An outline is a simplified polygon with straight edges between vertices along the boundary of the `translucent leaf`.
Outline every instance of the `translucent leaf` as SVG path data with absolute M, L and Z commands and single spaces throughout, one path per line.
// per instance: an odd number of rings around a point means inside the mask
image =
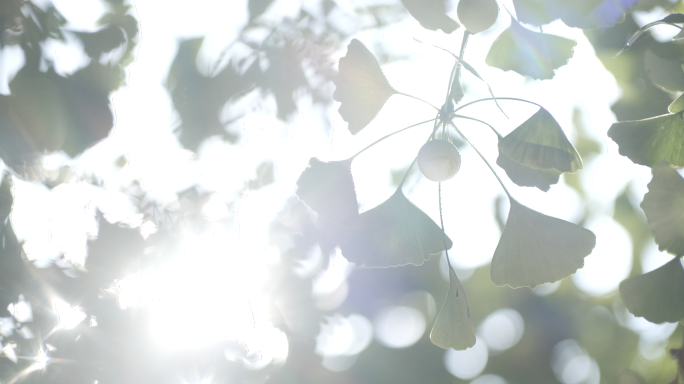
M 364 265 L 370 267 L 389 267 L 409 264 L 420 265 L 432 255 L 444 251 L 444 242 L 441 228 L 423 212 L 409 201 L 400 189 L 387 200 L 376 207 L 361 214 L 359 218 L 359 226 L 350 229 L 340 228 L 338 238 L 342 254 L 350 261 L 358 265 Z M 447 250 L 454 244 L 447 238 Z
M 497 163 L 506 173 L 511 180 L 516 184 L 520 186 L 535 187 L 545 192 L 549 190 L 551 185 L 558 183 L 561 172 L 555 169 L 546 170 L 530 168 L 516 161 L 499 151 L 499 155 L 497 159 Z
M 635 32 L 629 39 L 622 50 L 618 52 L 617 56 L 623 52 L 631 47 L 641 35 L 651 28 L 663 24 L 668 24 L 675 25 L 678 23 L 684 23 L 684 14 L 675 13 L 669 15 L 663 19 L 652 22 L 645 25 Z M 677 38 L 675 37 L 673 40 Z
M 358 133 L 375 117 L 389 97 L 396 92 L 389 83 L 372 53 L 356 38 L 349 43 L 347 55 L 339 60 L 339 74 L 332 80 L 337 87 L 332 97 L 341 103 L 339 110 L 341 117 L 349 124 L 348 128 L 352 134 Z
M 684 73 L 681 61 L 677 59 L 661 58 L 650 50 L 646 50 L 644 57 L 644 65 L 649 78 L 657 87 L 666 91 L 675 92 L 684 91 Z
M 559 124 L 547 110 L 542 108 L 509 134 L 499 140 L 498 146 L 501 153 L 525 166 L 540 170 L 555 170 L 559 172 L 575 172 L 582 168 L 582 161 L 577 151 L 567 138 Z
M 629 278 L 621 283 L 619 289 L 622 300 L 628 310 L 636 316 L 644 318 L 654 323 L 671 322 L 676 322 L 684 318 L 684 271 L 680 258 L 675 258 L 657 269 L 645 274 Z
M 668 114 L 641 120 L 614 123 L 608 131 L 608 136 L 618 144 L 620 154 L 627 157 L 635 163 L 648 166 L 654 166 L 663 160 L 679 167 L 684 166 L 684 122 L 680 114 Z
M 323 162 L 315 158 L 311 158 L 309 167 L 304 170 L 297 182 L 298 187 L 296 194 L 305 204 L 322 216 L 334 222 L 348 224 L 355 223 L 359 216 L 354 184 L 350 168 L 352 159 L 340 161 Z
M 430 334 L 430 338 L 433 344 L 445 349 L 452 348 L 456 350 L 464 350 L 475 345 L 476 339 L 474 329 L 470 315 L 466 297 L 463 287 L 453 269 L 449 267 L 450 275 L 449 289 L 443 306 L 437 318 Z
M 661 251 L 666 251 L 678 256 L 684 256 L 684 180 L 679 173 L 666 163 L 662 163 L 652 168 L 653 177 L 648 186 L 649 190 L 641 204 L 647 219 L 648 224 Z
M 536 26 L 547 24 L 560 17 L 567 26 L 586 29 L 593 28 L 607 28 L 620 21 L 628 10 L 635 4 L 638 0 L 586 0 L 578 1 L 556 0 L 513 0 L 517 16 L 519 21 Z
M 567 277 L 583 266 L 585 257 L 590 254 L 595 245 L 596 239 L 592 232 L 582 227 L 563 220 L 551 217 L 530 209 L 511 199 L 511 205 L 507 222 L 493 257 L 491 267 L 491 279 L 498 286 L 508 285 L 514 288 L 526 286 L 532 288 L 540 284 L 554 282 Z
M 567 63 L 572 56 L 576 42 L 562 37 L 530 31 L 512 19 L 511 27 L 500 35 L 491 47 L 486 59 L 488 65 L 507 71 L 511 70 L 523 75 L 529 76 L 536 79 L 551 79 L 554 75 L 554 71 Z
M 669 112 L 673 113 L 674 114 L 684 111 L 684 94 L 680 96 L 670 104 L 668 108 Z
M 460 27 L 459 23 L 449 17 L 446 13 L 446 5 L 444 0 L 402 0 L 403 4 L 408 11 L 424 28 L 435 31 L 440 29 L 445 33 L 449 34 Z

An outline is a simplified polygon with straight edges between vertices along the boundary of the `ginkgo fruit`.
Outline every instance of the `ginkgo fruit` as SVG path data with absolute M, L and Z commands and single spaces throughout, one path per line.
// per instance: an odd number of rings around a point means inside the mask
M 431 181 L 440 182 L 448 180 L 452 178 L 460 169 L 461 161 L 461 156 L 456 146 L 447 140 L 438 139 L 440 140 L 432 140 L 423 145 L 418 154 L 417 159 L 418 166 L 422 174 Z
M 460 21 L 466 28 L 468 32 L 475 34 L 488 29 L 494 24 L 498 16 L 499 8 L 496 0 L 460 0 L 457 9 L 457 14 Z

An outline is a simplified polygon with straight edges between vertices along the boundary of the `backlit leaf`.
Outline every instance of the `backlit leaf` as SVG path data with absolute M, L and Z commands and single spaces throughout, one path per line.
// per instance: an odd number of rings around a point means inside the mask
M 684 122 L 680 114 L 668 114 L 641 120 L 614 123 L 608 131 L 608 136 L 618 144 L 620 154 L 627 157 L 635 163 L 650 166 L 654 166 L 663 160 L 679 167 L 684 166 Z
M 304 203 L 325 218 L 334 222 L 346 224 L 351 224 L 356 222 L 359 216 L 354 184 L 350 168 L 352 159 L 339 161 L 323 162 L 315 158 L 311 158 L 309 167 L 304 170 L 297 182 L 298 187 L 296 194 Z
M 531 168 L 542 170 L 556 170 L 560 172 L 575 172 L 582 168 L 582 160 L 574 147 L 567 138 L 559 124 L 547 110 L 541 108 L 536 113 L 509 134 L 499 140 L 498 146 L 500 151 L 511 159 Z
M 449 266 L 449 289 L 443 306 L 437 318 L 430 334 L 430 338 L 433 344 L 445 349 L 452 348 L 456 350 L 464 350 L 475 345 L 476 339 L 474 329 L 470 315 L 466 297 L 463 287 L 453 269 Z
M 339 110 L 341 117 L 349 124 L 348 128 L 352 134 L 356 134 L 366 126 L 375 117 L 389 97 L 396 92 L 389 83 L 372 53 L 356 38 L 349 43 L 347 55 L 339 60 L 339 74 L 332 80 L 337 87 L 332 97 L 341 103 Z
M 511 70 L 523 75 L 529 76 L 536 79 L 551 79 L 554 75 L 554 71 L 567 63 L 572 56 L 576 42 L 559 36 L 540 33 L 529 30 L 512 20 L 511 27 L 502 33 L 492 45 L 486 59 L 488 65 L 507 71 Z
M 515 10 L 519 21 L 536 26 L 547 24 L 556 19 L 560 18 L 567 26 L 585 29 L 609 27 L 623 19 L 625 14 L 638 0 L 584 0 L 578 1 L 556 0 L 513 0 Z
M 403 4 L 410 14 L 425 28 L 435 31 L 439 29 L 448 34 L 449 34 L 460 27 L 459 23 L 449 17 L 446 13 L 446 5 L 444 0 L 402 0 Z
M 511 199 L 511 205 L 507 222 L 492 260 L 490 276 L 495 285 L 508 285 L 514 288 L 526 286 L 532 288 L 540 284 L 554 282 L 569 276 L 584 265 L 584 258 L 591 253 L 595 245 L 596 237 L 592 232 L 582 227 L 563 220 L 551 217 L 530 209 Z
M 619 289 L 622 300 L 629 311 L 636 316 L 644 318 L 654 323 L 671 322 L 676 322 L 684 318 L 684 269 L 679 258 L 675 258 L 659 268 L 648 273 L 630 278 L 622 282 Z
M 339 229 L 338 239 L 342 253 L 348 260 L 358 265 L 364 265 L 370 267 L 389 267 L 409 264 L 420 265 L 432 255 L 444 251 L 444 242 L 441 228 L 428 216 L 408 200 L 399 188 L 389 199 L 376 207 L 361 214 L 359 218 L 359 226 L 350 229 L 344 228 Z M 451 248 L 452 244 L 451 240 L 447 238 L 447 249 Z
M 558 183 L 561 172 L 555 169 L 550 169 L 546 170 L 542 169 L 535 169 L 524 165 L 516 161 L 499 151 L 499 155 L 497 159 L 497 163 L 506 173 L 511 180 L 516 184 L 520 186 L 535 187 L 545 192 L 549 190 L 551 185 Z
M 641 204 L 647 219 L 648 224 L 661 251 L 666 251 L 678 256 L 684 256 L 684 180 L 678 172 L 666 163 L 662 163 L 652 168 L 653 177 L 648 186 L 649 190 Z
M 669 105 L 668 109 L 671 113 L 675 114 L 684 111 L 684 94 L 682 95 L 681 95 Z
M 669 15 L 663 19 L 652 22 L 645 25 L 635 32 L 629 39 L 622 50 L 618 52 L 617 56 L 623 52 L 631 47 L 641 35 L 651 28 L 662 24 L 666 24 L 675 25 L 678 23 L 684 23 L 684 14 L 675 13 Z

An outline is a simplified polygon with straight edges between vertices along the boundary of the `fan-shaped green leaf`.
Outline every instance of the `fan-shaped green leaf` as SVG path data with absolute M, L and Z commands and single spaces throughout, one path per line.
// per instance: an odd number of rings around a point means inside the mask
M 646 216 L 648 224 L 661 251 L 666 251 L 678 256 L 684 256 L 684 180 L 678 172 L 666 163 L 662 163 L 652 168 L 653 178 L 648 185 L 649 191 L 645 196 L 641 206 Z
M 571 275 L 584 264 L 584 257 L 590 254 L 595 245 L 596 239 L 592 232 L 582 227 L 563 220 L 551 217 L 530 209 L 511 199 L 511 205 L 507 222 L 493 257 L 490 274 L 493 282 L 497 285 L 508 285 L 514 288 L 526 286 L 533 288 L 540 284 L 554 282 Z
M 341 103 L 339 110 L 341 117 L 349 124 L 348 128 L 352 134 L 356 134 L 366 126 L 375 117 L 389 97 L 396 92 L 389 83 L 372 53 L 356 38 L 349 43 L 347 55 L 339 60 L 339 73 L 333 80 L 336 87 L 333 98 Z
M 466 296 L 462 286 L 457 276 L 450 266 L 449 271 L 450 278 L 449 289 L 444 304 L 437 318 L 430 334 L 430 338 L 433 344 L 445 349 L 452 348 L 456 350 L 464 350 L 475 345 L 476 339 L 474 329 L 470 315 Z
M 445 0 L 401 0 L 403 4 L 408 11 L 424 28 L 435 31 L 439 29 L 448 34 L 449 34 L 460 27 L 459 23 L 449 17 L 446 13 L 446 7 Z
M 622 300 L 628 310 L 636 316 L 642 317 L 654 323 L 671 322 L 676 322 L 684 318 L 684 269 L 679 258 L 675 258 L 669 262 L 655 270 L 645 274 L 633 277 L 623 281 L 619 288 Z
M 359 216 L 354 184 L 350 168 L 352 159 L 339 161 L 323 162 L 315 158 L 311 158 L 309 167 L 304 170 L 297 182 L 298 188 L 296 192 L 297 196 L 307 205 L 325 218 L 334 222 L 345 224 L 354 224 Z
M 545 192 L 549 190 L 551 185 L 558 183 L 561 172 L 555 169 L 547 169 L 549 170 L 531 168 L 516 161 L 499 151 L 499 155 L 497 159 L 497 163 L 506 173 L 511 180 L 516 184 L 520 186 L 536 187 Z
M 562 129 L 550 113 L 542 108 L 508 135 L 500 139 L 498 145 L 500 152 L 512 159 L 528 167 L 541 170 L 556 170 L 560 172 L 574 172 L 582 168 L 582 161 L 577 151 L 567 138 Z
M 578 1 L 556 0 L 513 0 L 514 7 L 519 21 L 536 26 L 547 24 L 559 17 L 567 26 L 585 29 L 609 27 L 623 19 L 626 12 L 638 1 L 636 0 L 586 0 Z
M 444 250 L 444 242 L 441 228 L 423 212 L 409 201 L 399 188 L 390 198 L 376 207 L 361 214 L 359 218 L 359 225 L 353 229 L 338 228 L 338 241 L 343 254 L 349 261 L 370 267 L 389 267 L 409 264 L 420 265 L 433 254 L 437 254 Z M 451 248 L 453 243 L 447 238 L 447 247 Z
M 668 108 L 669 112 L 673 113 L 674 114 L 684 111 L 684 94 L 682 95 L 681 95 L 670 104 Z
M 679 167 L 684 166 L 684 122 L 680 114 L 668 114 L 642 120 L 614 123 L 608 131 L 608 136 L 618 144 L 620 154 L 627 157 L 635 163 L 650 166 L 654 166 L 663 160 Z
M 576 42 L 562 37 L 530 31 L 522 26 L 513 19 L 511 27 L 500 35 L 491 47 L 486 59 L 487 64 L 505 71 L 512 70 L 522 75 L 526 75 L 536 79 L 552 79 L 555 70 L 566 64 L 572 56 Z

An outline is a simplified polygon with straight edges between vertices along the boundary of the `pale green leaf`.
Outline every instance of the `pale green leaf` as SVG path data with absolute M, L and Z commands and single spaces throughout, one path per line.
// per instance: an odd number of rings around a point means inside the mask
M 675 100 L 670 104 L 668 108 L 669 112 L 675 114 L 684 111 L 684 94 L 682 94 Z
M 678 172 L 666 163 L 662 163 L 652 168 L 653 178 L 648 185 L 649 191 L 645 195 L 641 206 L 645 213 L 648 224 L 661 251 L 666 251 L 678 256 L 684 256 L 684 180 Z
M 679 167 L 684 166 L 684 121 L 680 114 L 668 114 L 641 120 L 614 123 L 608 131 L 608 136 L 618 144 L 620 154 L 627 157 L 635 163 L 653 167 L 662 161 L 668 162 Z
M 584 265 L 584 258 L 591 253 L 595 245 L 596 237 L 592 232 L 582 227 L 566 221 L 548 216 L 526 207 L 511 198 L 511 206 L 507 222 L 493 257 L 490 274 L 493 282 L 497 285 L 508 285 L 514 288 L 526 286 L 532 288 L 540 284 L 554 282 L 569 276 Z
M 644 318 L 654 323 L 671 322 L 676 322 L 684 318 L 684 269 L 679 258 L 674 259 L 657 269 L 645 274 L 633 277 L 623 281 L 620 285 L 620 292 L 622 300 L 629 311 L 636 316 Z
M 323 162 L 315 158 L 311 158 L 309 167 L 304 170 L 297 182 L 297 196 L 308 206 L 326 219 L 339 223 L 349 225 L 355 224 L 359 217 L 357 200 L 355 192 L 355 188 L 350 168 L 352 159 L 339 161 Z
M 349 43 L 347 55 L 339 60 L 339 74 L 332 80 L 336 87 L 333 98 L 341 103 L 339 110 L 341 117 L 349 124 L 348 128 L 352 134 L 356 134 L 372 121 L 390 96 L 396 93 L 383 73 L 375 57 L 359 40 L 354 39 Z
M 452 348 L 456 350 L 464 350 L 475 345 L 476 339 L 474 329 L 470 315 L 466 297 L 463 287 L 453 269 L 450 266 L 449 271 L 450 278 L 449 289 L 444 304 L 437 318 L 430 334 L 430 338 L 433 344 L 445 349 Z
M 428 216 L 408 200 L 399 188 L 389 199 L 376 207 L 360 214 L 358 227 L 350 228 L 335 227 L 336 236 L 343 254 L 348 260 L 358 265 L 364 265 L 370 267 L 389 267 L 409 264 L 420 265 L 433 254 L 438 254 L 444 250 L 444 241 L 441 228 Z M 451 248 L 452 244 L 451 240 L 447 237 L 446 242 L 447 249 Z

